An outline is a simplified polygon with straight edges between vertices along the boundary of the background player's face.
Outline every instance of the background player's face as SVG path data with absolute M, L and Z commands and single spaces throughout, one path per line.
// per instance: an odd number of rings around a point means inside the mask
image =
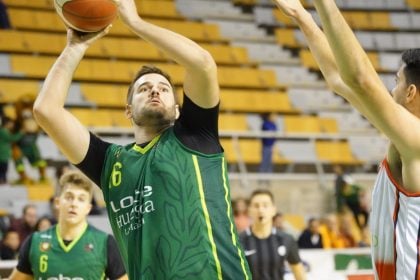
M 135 124 L 141 126 L 166 126 L 173 123 L 177 114 L 177 106 L 175 103 L 175 98 L 173 90 L 168 80 L 163 76 L 159 74 L 151 73 L 142 76 L 135 82 L 132 103 L 127 106 L 127 116 L 132 119 Z
M 272 200 L 270 196 L 265 194 L 257 194 L 251 199 L 248 210 L 250 218 L 251 218 L 254 224 L 272 224 L 272 220 L 276 212 L 276 209 Z
M 396 84 L 394 88 L 392 89 L 391 94 L 394 100 L 399 104 L 404 106 L 406 101 L 406 95 L 407 87 L 406 78 L 404 72 L 405 65 L 402 65 L 396 74 L 395 81 L 396 79 Z
M 85 221 L 86 217 L 89 213 L 92 207 L 90 194 L 85 190 L 79 187 L 70 184 L 65 187 L 61 195 L 56 201 L 56 205 L 59 211 L 59 221 L 62 222 L 72 224 L 78 224 Z

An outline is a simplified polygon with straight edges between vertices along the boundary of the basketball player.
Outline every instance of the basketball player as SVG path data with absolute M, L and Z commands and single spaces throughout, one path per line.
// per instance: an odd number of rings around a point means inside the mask
M 316 59 L 327 82 L 333 91 L 341 95 L 365 116 L 375 127 L 388 136 L 391 141 L 386 157 L 381 164 L 375 185 L 372 198 L 371 228 L 372 236 L 372 255 L 374 263 L 375 278 L 383 280 L 396 279 L 418 279 L 420 216 L 420 123 L 419 119 L 420 115 L 420 49 L 409 49 L 402 54 L 402 64 L 396 75 L 396 84 L 390 95 L 380 79 L 374 68 L 333 0 L 315 0 L 315 5 L 321 19 L 326 37 L 320 30 L 298 0 L 274 0 L 286 14 L 294 18 L 305 35 L 312 53 Z
M 173 86 L 168 75 L 154 67 L 143 67 L 129 87 L 125 114 L 132 122 L 134 129 L 134 143 L 126 146 L 121 146 L 105 142 L 87 130 L 79 121 L 63 107 L 74 72 L 90 44 L 107 33 L 107 29 L 96 34 L 82 34 L 69 30 L 67 45 L 50 71 L 34 106 L 35 116 L 40 125 L 57 144 L 70 161 L 75 164 L 103 189 L 110 221 L 130 279 L 199 279 L 204 280 L 227 279 L 250 279 L 248 266 L 240 246 L 232 218 L 229 184 L 225 160 L 218 136 L 219 90 L 216 65 L 209 53 L 192 41 L 180 35 L 147 22 L 140 18 L 133 0 L 116 1 L 120 18 L 132 32 L 155 46 L 173 60 L 185 68 L 184 99 L 182 110 L 176 105 Z
M 252 274 L 253 280 L 280 280 L 284 279 L 285 269 L 285 260 L 289 263 L 292 272 L 296 280 L 306 279 L 304 270 L 300 258 L 298 250 L 298 245 L 291 235 L 278 230 L 273 224 L 273 218 L 276 214 L 276 209 L 273 196 L 271 192 L 267 190 L 256 190 L 251 194 L 248 210 L 252 223 L 251 227 L 240 234 L 240 240 L 245 252 Z
M 92 184 L 80 171 L 70 171 L 61 177 L 59 183 L 60 187 L 59 195 L 54 202 L 59 211 L 58 224 L 45 231 L 34 233 L 27 238 L 21 247 L 19 254 L 19 262 L 9 279 L 13 280 L 40 279 L 102 279 L 106 277 L 110 279 L 128 279 L 114 238 L 107 234 L 89 225 L 86 219 L 91 208 Z

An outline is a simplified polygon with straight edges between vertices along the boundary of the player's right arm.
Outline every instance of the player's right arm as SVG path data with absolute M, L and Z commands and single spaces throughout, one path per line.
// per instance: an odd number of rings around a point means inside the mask
M 309 12 L 304 8 L 299 0 L 272 0 L 282 12 L 293 19 L 299 27 L 306 39 L 309 48 L 320 69 L 327 84 L 330 89 L 344 98 L 354 105 L 359 110 L 364 114 L 365 109 L 361 106 L 356 94 L 353 91 L 342 79 L 339 73 L 336 61 L 333 53 L 325 35 L 316 23 Z
M 315 0 L 314 3 L 320 17 L 325 34 L 334 54 L 340 75 L 343 80 L 352 90 L 357 96 L 360 102 L 365 108 L 364 114 L 374 126 L 388 136 L 399 152 L 405 165 L 415 168 L 412 164 L 416 161 L 420 152 L 420 123 L 416 117 L 401 105 L 396 103 L 390 95 L 362 47 L 333 0 Z M 417 98 L 417 93 L 415 87 L 409 87 L 404 94 L 406 94 L 404 102 L 409 103 Z M 411 173 L 407 169 L 402 172 Z M 407 184 L 410 185 L 411 179 Z M 416 165 L 420 165 L 417 161 Z M 415 183 L 412 185 L 419 185 Z
M 26 274 L 19 271 L 15 268 L 12 272 L 12 273 L 8 279 L 11 280 L 30 280 L 34 279 L 33 276 L 33 275 Z
M 107 33 L 109 28 L 97 33 L 78 33 L 68 28 L 67 37 L 67 45 L 50 70 L 48 74 L 41 90 L 34 104 L 34 115 L 37 122 L 48 135 L 50 136 L 70 162 L 76 164 L 83 160 L 88 150 L 90 137 L 87 129 L 68 111 L 64 107 L 65 102 L 74 73 L 84 54 L 90 44 Z

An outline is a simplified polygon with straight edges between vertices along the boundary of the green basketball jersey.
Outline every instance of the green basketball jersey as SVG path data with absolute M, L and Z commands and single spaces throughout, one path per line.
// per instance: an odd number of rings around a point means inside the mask
M 134 145 L 121 146 L 112 145 L 108 148 L 101 179 L 101 183 L 111 224 L 130 278 L 136 280 L 164 280 L 168 279 L 197 280 L 216 280 L 225 279 L 238 280 L 251 278 L 247 263 L 238 241 L 236 230 L 233 223 L 230 199 L 230 191 L 225 160 L 223 154 L 206 155 L 188 149 L 174 136 L 173 127 L 154 139 L 144 148 Z
M 59 235 L 57 226 L 54 226 L 46 231 L 33 233 L 29 256 L 34 277 L 35 280 L 46 279 L 91 280 L 104 279 L 107 265 L 107 234 L 96 229 L 88 225 L 81 235 L 66 246 Z

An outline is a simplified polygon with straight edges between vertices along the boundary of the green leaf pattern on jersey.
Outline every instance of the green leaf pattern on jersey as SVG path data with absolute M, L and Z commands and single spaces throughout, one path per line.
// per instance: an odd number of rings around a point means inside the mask
M 201 224 L 203 214 L 201 208 L 200 199 L 196 184 L 197 178 L 191 175 L 191 170 L 183 170 L 179 167 L 184 167 L 189 169 L 193 169 L 192 162 L 182 156 L 178 156 L 183 153 L 176 151 L 180 148 L 177 146 L 172 148 L 171 156 L 164 159 L 160 158 L 158 165 L 165 166 L 164 170 L 160 168 L 152 169 L 152 173 L 156 174 L 155 181 L 156 186 L 163 187 L 164 191 L 161 193 L 168 197 L 164 199 L 163 208 L 164 217 L 167 228 L 165 232 L 161 232 L 156 249 L 156 255 L 159 263 L 158 266 L 160 270 L 157 274 L 157 279 L 204 279 L 212 276 L 202 274 L 208 265 L 208 261 L 204 262 L 202 260 L 208 260 L 211 256 L 206 249 L 207 246 L 200 246 L 204 242 L 209 242 L 203 232 L 207 229 Z M 201 260 L 198 264 L 197 260 Z

